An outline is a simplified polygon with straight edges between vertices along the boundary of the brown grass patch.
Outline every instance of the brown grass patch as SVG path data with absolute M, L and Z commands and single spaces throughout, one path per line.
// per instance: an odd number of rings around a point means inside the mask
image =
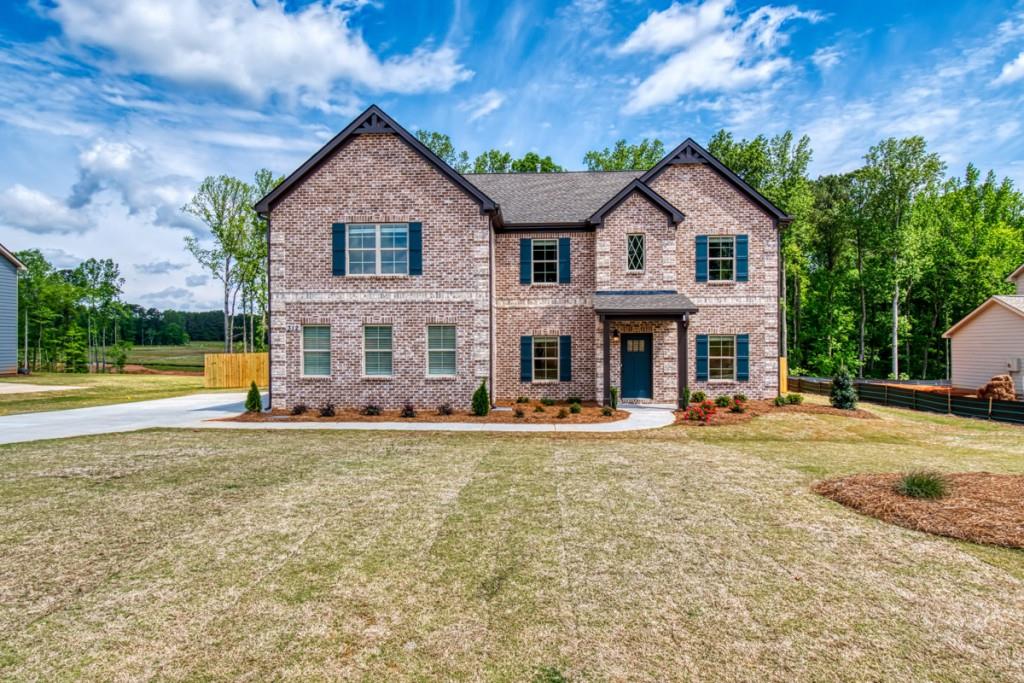
M 372 416 L 363 415 L 360 408 L 336 408 L 334 417 L 319 417 L 318 408 L 311 408 L 301 415 L 292 415 L 289 410 L 276 410 L 260 413 L 245 413 L 224 421 L 255 422 L 469 422 L 492 423 L 555 424 L 584 424 L 610 422 L 625 419 L 628 415 L 628 411 L 616 410 L 609 416 L 602 415 L 602 406 L 593 401 L 581 404 L 581 413 L 571 413 L 569 403 L 561 402 L 545 407 L 537 400 L 521 404 L 499 401 L 499 407 L 507 409 L 491 411 L 487 416 L 479 417 L 466 410 L 456 410 L 450 415 L 439 415 L 436 407 L 416 408 L 416 418 L 400 417 L 401 410 L 382 410 L 380 415 Z M 522 409 L 524 417 L 516 417 L 514 412 L 517 407 Z M 562 409 L 569 413 L 564 417 L 557 417 Z M 536 412 L 537 405 L 545 409 L 541 412 Z
M 729 408 L 716 407 L 716 412 L 707 425 L 712 426 L 732 425 L 747 422 L 758 416 L 775 413 L 801 413 L 835 415 L 860 419 L 877 419 L 876 415 L 863 409 L 847 410 L 838 409 L 831 406 L 807 403 L 796 405 L 775 406 L 772 400 L 751 400 L 745 403 L 745 412 L 741 413 L 731 412 Z M 680 409 L 675 412 L 677 422 L 684 425 L 693 426 L 704 426 L 705 423 L 687 420 L 685 410 Z
M 903 474 L 862 474 L 818 482 L 812 488 L 815 492 L 862 513 L 906 528 L 974 542 L 1024 549 L 1024 475 L 998 474 L 979 472 L 946 475 L 950 490 L 944 498 L 931 500 L 917 499 L 896 493 L 895 487 Z

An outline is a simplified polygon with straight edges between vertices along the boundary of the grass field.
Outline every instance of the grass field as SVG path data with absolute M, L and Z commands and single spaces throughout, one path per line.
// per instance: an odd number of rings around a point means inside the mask
M 209 353 L 220 353 L 224 351 L 223 342 L 192 342 L 182 346 L 134 346 L 128 356 L 128 363 L 138 365 L 157 370 L 173 370 L 192 372 L 203 372 L 204 366 L 204 354 Z
M 978 546 L 913 532 L 859 515 L 809 492 L 811 482 L 831 474 L 928 468 L 1024 473 L 1024 429 L 869 407 L 884 419 L 860 420 L 823 415 L 777 414 L 725 428 L 674 427 L 627 436 L 305 432 L 159 431 L 0 447 L 0 679 L 491 680 L 816 680 L 1022 681 L 1024 673 L 1024 552 Z
M 203 390 L 203 376 L 191 376 L 130 374 L 90 374 L 34 373 L 30 376 L 21 376 L 0 379 L 0 383 L 11 383 L 77 386 L 82 388 L 73 390 L 0 395 L 0 415 L 68 409 L 171 397 Z

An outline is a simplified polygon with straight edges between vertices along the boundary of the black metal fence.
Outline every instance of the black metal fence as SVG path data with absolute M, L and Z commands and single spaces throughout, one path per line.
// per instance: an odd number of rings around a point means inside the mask
M 890 406 L 944 414 L 1024 425 L 1024 402 L 962 397 L 931 391 L 910 389 L 872 382 L 854 380 L 854 385 L 860 400 Z M 831 380 L 790 377 L 788 381 L 789 391 L 825 395 L 829 395 L 831 388 Z

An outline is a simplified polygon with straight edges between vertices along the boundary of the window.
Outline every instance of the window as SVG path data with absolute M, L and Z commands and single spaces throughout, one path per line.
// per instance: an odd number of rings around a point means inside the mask
M 365 326 L 364 331 L 364 373 L 369 376 L 392 376 L 392 326 Z
M 350 224 L 347 229 L 347 243 L 348 273 L 354 275 L 372 275 L 376 274 L 393 275 L 397 274 L 404 275 L 409 273 L 409 226 L 405 223 L 388 223 L 384 224 Z
M 628 339 L 626 342 L 626 348 L 627 352 L 634 353 L 641 353 L 645 352 L 645 339 Z
M 557 337 L 533 337 L 533 381 L 559 381 L 559 346 Z
M 709 281 L 730 281 L 734 279 L 735 255 L 735 248 L 734 238 L 730 236 L 710 236 L 708 240 L 708 263 Z
M 627 270 L 632 271 L 643 271 L 645 267 L 645 236 L 642 234 L 629 234 L 627 237 Z
M 558 241 L 554 239 L 533 239 L 532 244 L 532 283 L 558 283 Z
M 735 336 L 708 336 L 708 345 L 709 380 L 734 380 L 736 377 Z
M 454 376 L 456 372 L 456 330 L 455 326 L 437 325 L 428 326 L 428 375 L 439 376 Z
M 331 372 L 330 327 L 326 326 L 303 326 L 302 331 L 302 374 L 306 376 L 329 376 Z

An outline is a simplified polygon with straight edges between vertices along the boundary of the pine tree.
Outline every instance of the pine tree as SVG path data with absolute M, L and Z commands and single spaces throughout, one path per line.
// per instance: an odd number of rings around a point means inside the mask
M 846 410 L 855 410 L 858 398 L 851 376 L 844 366 L 842 367 L 837 374 L 833 377 L 830 398 L 831 403 L 833 407 Z
M 249 388 L 245 404 L 246 412 L 257 413 L 262 411 L 262 398 L 259 390 L 254 380 Z
M 486 380 L 482 380 L 480 385 L 473 395 L 472 400 L 472 409 L 475 416 L 485 416 L 489 413 L 490 407 L 490 402 L 488 392 L 486 386 Z

